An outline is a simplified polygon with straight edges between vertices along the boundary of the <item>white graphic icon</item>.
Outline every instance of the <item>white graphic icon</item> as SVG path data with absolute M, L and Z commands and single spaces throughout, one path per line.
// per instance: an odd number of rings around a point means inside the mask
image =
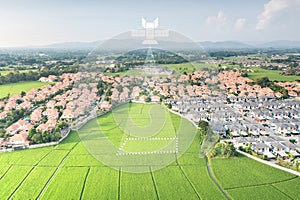
M 143 42 L 143 44 L 147 45 L 151 45 L 158 44 L 158 43 L 155 39 L 155 38 L 168 37 L 169 35 L 169 30 L 157 29 L 158 27 L 158 18 L 157 18 L 152 22 L 147 22 L 143 17 L 142 19 L 142 23 L 143 29 L 132 30 L 131 32 L 131 36 L 134 37 L 145 37 L 145 39 Z

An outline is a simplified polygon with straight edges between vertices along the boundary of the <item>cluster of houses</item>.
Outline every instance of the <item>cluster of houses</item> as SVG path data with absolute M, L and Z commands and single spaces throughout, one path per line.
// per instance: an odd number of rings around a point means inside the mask
M 28 145 L 31 142 L 27 140 L 28 133 L 32 128 L 36 128 L 37 131 L 44 132 L 44 131 L 53 132 L 56 126 L 62 121 L 70 123 L 73 120 L 88 111 L 91 105 L 96 103 L 95 102 L 99 99 L 96 94 L 98 90 L 95 86 L 92 89 L 88 87 L 88 84 L 83 83 L 78 85 L 77 87 L 73 87 L 74 83 L 82 78 L 81 74 L 63 74 L 60 78 L 63 80 L 54 84 L 44 86 L 39 89 L 32 89 L 23 96 L 19 95 L 14 95 L 7 99 L 0 102 L 0 108 L 2 111 L 0 114 L 1 118 L 0 119 L 4 121 L 13 110 L 23 109 L 31 112 L 29 116 L 24 116 L 16 121 L 16 122 L 5 128 L 5 132 L 9 137 L 5 139 L 3 138 L 0 139 L 0 146 Z M 52 75 L 50 79 L 54 78 Z
M 284 95 L 282 93 L 278 92 L 275 93 L 273 90 L 267 87 L 263 88 L 257 84 L 252 86 L 247 83 L 249 83 L 253 82 L 252 80 L 246 77 L 242 77 L 240 72 L 226 71 L 223 72 L 218 74 L 219 79 L 221 83 L 220 83 L 219 87 L 224 90 L 227 91 L 227 94 L 230 98 L 230 96 L 249 97 L 263 97 L 273 98 L 275 97 L 280 98 Z
M 287 159 L 291 155 L 294 157 L 300 157 L 300 101 L 296 100 L 282 100 L 268 99 L 270 100 L 256 98 L 254 102 L 252 98 L 239 98 L 228 102 L 228 97 L 224 96 L 225 97 L 212 97 L 205 99 L 194 98 L 177 100 L 171 99 L 166 99 L 165 103 L 171 103 L 173 110 L 182 114 L 183 116 L 196 123 L 200 120 L 204 120 L 209 122 L 214 132 L 225 138 L 230 138 L 234 143 L 237 148 L 241 147 L 245 148 L 247 145 L 251 145 L 251 150 L 258 154 L 262 154 L 270 158 L 280 157 L 283 159 Z M 289 141 L 293 140 L 296 144 Z
M 161 96 L 171 98 L 177 100 L 187 98 L 195 97 L 202 98 L 202 97 L 207 98 L 213 93 L 206 84 L 198 85 L 186 85 L 187 81 L 198 81 L 202 80 L 202 82 L 206 81 L 207 83 L 216 84 L 218 80 L 216 77 L 211 77 L 210 73 L 206 71 L 197 71 L 192 74 L 182 75 L 178 77 L 172 75 L 159 77 L 159 76 L 148 77 L 144 76 L 122 76 L 124 77 L 116 76 L 101 76 L 102 81 L 110 83 L 112 86 L 112 93 L 109 97 L 112 103 L 115 102 L 126 102 L 130 100 L 140 101 L 144 102 L 147 97 L 151 97 L 151 102 L 161 102 Z M 111 107 L 107 101 L 103 101 L 101 107 L 101 108 L 106 109 L 110 109 Z
M 64 74 L 60 77 L 50 76 L 40 80 L 44 82 L 51 82 L 55 80 L 61 80 L 55 84 L 44 86 L 39 90 L 34 89 L 23 95 L 15 95 L 5 100 L 0 102 L 0 120 L 6 118 L 13 109 L 24 109 L 32 111 L 30 116 L 19 120 L 5 129 L 6 133 L 11 137 L 7 139 L 0 139 L 0 145 L 7 144 L 28 144 L 27 134 L 33 127 L 40 131 L 53 131 L 59 122 L 64 121 L 70 124 L 75 123 L 76 119 L 86 117 L 92 108 L 97 107 L 104 111 L 110 110 L 114 103 L 133 101 L 143 101 L 160 102 L 163 97 L 166 104 L 171 105 L 171 109 L 180 113 L 187 118 L 195 122 L 202 120 L 208 121 L 214 132 L 226 137 L 230 137 L 237 141 L 242 140 L 256 140 L 252 144 L 253 151 L 266 144 L 272 149 L 277 143 L 283 145 L 290 142 L 286 141 L 276 141 L 268 145 L 264 138 L 270 138 L 275 134 L 282 136 L 296 135 L 300 134 L 300 111 L 299 100 L 276 100 L 283 94 L 275 93 L 269 88 L 262 88 L 257 85 L 249 85 L 252 80 L 241 76 L 240 72 L 225 71 L 215 75 L 207 71 L 196 71 L 191 74 L 184 74 L 177 77 L 172 75 L 162 76 L 112 76 L 96 73 L 79 72 L 74 74 Z M 110 93 L 106 90 L 102 96 L 98 96 L 98 90 L 97 85 L 99 81 L 105 82 L 109 87 Z M 298 94 L 299 90 L 299 82 L 292 82 L 280 86 L 290 89 Z
M 234 140 L 234 144 L 236 148 L 243 149 L 250 148 L 251 150 L 259 155 L 263 155 L 267 157 L 266 158 L 270 159 L 274 159 L 278 157 L 285 160 L 285 159 L 289 159 L 290 157 L 295 158 L 300 158 L 300 145 L 292 143 L 288 141 L 284 138 L 276 136 L 263 136 L 258 138 L 250 137 L 251 138 L 244 137 Z
M 215 60 L 209 60 L 208 59 L 207 64 L 220 64 L 224 65 L 228 64 L 228 65 L 233 63 L 246 67 L 260 67 L 262 66 L 267 67 L 272 66 L 280 68 L 284 68 L 288 66 L 287 64 L 281 63 L 273 62 L 263 59 L 261 58 L 263 57 L 252 57 L 252 59 L 248 59 L 248 57 L 246 56 L 237 56 L 237 59 L 231 60 L 233 59 Z M 273 58 L 282 59 L 286 59 L 286 57 L 275 57 Z
M 275 82 L 275 84 L 284 88 L 288 91 L 288 95 L 292 97 L 297 97 L 298 95 L 299 93 L 300 95 L 300 82 L 295 81 L 293 82 Z

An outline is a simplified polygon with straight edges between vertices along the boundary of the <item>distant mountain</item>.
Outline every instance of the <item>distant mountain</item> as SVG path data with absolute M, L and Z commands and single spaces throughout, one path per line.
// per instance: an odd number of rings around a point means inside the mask
M 76 49 L 85 50 L 92 49 L 96 47 L 97 47 L 97 45 L 101 44 L 101 41 L 94 41 L 92 42 L 72 42 L 56 43 L 47 45 L 35 46 L 29 47 L 32 48 L 38 48 L 61 49 Z
M 159 42 L 159 45 L 153 45 L 154 48 L 160 48 L 168 50 L 175 49 L 181 50 L 186 49 L 192 49 L 201 47 L 206 50 L 230 50 L 260 48 L 272 48 L 279 49 L 296 48 L 300 48 L 300 41 L 279 40 L 263 43 L 255 42 L 257 43 L 252 43 L 248 42 L 246 43 L 238 41 L 220 41 L 214 42 L 210 41 L 196 42 L 195 43 L 189 42 L 185 42 L 169 41 L 165 40 Z M 146 47 L 142 45 L 141 46 L 142 40 L 138 39 L 112 39 L 104 41 L 82 42 L 69 42 L 49 44 L 50 45 L 32 46 L 26 48 L 30 48 L 57 49 L 76 50 L 92 50 L 98 46 L 99 46 L 101 50 L 125 50 Z
M 254 47 L 248 44 L 242 42 L 236 41 L 219 41 L 217 42 L 205 41 L 203 42 L 199 42 L 200 45 L 203 46 L 204 49 L 243 49 L 254 48 Z
M 263 48 L 300 48 L 300 41 L 281 40 L 276 40 L 278 41 L 273 41 L 265 43 L 258 45 L 258 47 Z
M 111 39 L 113 40 L 109 40 L 102 42 L 98 41 L 92 42 L 74 42 L 58 43 L 42 46 L 36 46 L 36 48 L 40 48 L 63 49 L 93 49 L 99 45 L 102 50 L 118 50 L 142 48 L 141 42 L 142 44 L 142 40 L 132 39 L 121 40 L 115 39 Z M 233 41 L 212 42 L 208 41 L 195 43 L 187 42 L 165 41 L 160 41 L 158 46 L 158 48 L 173 49 L 190 49 L 202 47 L 204 49 L 240 49 L 253 48 L 253 46 L 241 42 Z M 152 46 L 156 48 L 156 45 Z

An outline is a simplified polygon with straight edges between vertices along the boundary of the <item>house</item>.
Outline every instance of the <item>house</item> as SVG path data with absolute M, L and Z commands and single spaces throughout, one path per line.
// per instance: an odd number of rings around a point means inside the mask
M 141 101 L 146 101 L 144 100 L 148 97 L 145 95 L 141 95 L 139 99 Z
M 226 129 L 223 124 L 219 123 L 214 123 L 213 125 L 212 123 L 212 128 L 214 132 L 215 133 L 221 136 L 226 136 Z
M 248 142 L 247 138 L 241 137 L 243 138 L 238 138 L 234 140 L 234 143 L 237 148 L 240 147 L 241 147 L 245 148 L 247 143 L 248 143 Z
M 109 109 L 113 106 L 107 101 L 103 101 L 100 105 L 100 109 L 106 111 L 111 110 Z
M 30 118 L 31 122 L 35 123 L 40 121 L 42 118 L 42 111 L 39 107 L 38 109 L 36 109 L 31 113 Z
M 160 102 L 160 97 L 158 96 L 152 96 L 151 98 L 151 102 Z
M 40 124 L 36 129 L 36 130 L 41 132 L 48 131 L 48 124 Z
M 54 108 L 55 104 L 56 106 L 56 101 L 54 100 L 50 100 L 49 103 L 48 101 L 46 105 L 47 109 L 51 109 Z
M 251 148 L 252 148 L 252 150 L 258 154 L 263 154 L 270 151 L 270 149 L 269 145 L 268 145 L 264 143 L 255 143 L 257 144 L 253 144 Z
M 300 151 L 300 146 L 294 144 L 290 142 L 281 142 L 281 144 L 285 147 L 284 151 L 287 152 L 296 151 Z
M 48 119 L 57 119 L 59 117 L 59 113 L 57 109 L 46 109 L 43 113 L 44 116 L 47 116 Z
M 48 124 L 48 129 L 49 131 L 54 129 L 56 127 L 57 123 L 56 119 L 49 119 L 46 123 L 47 126 Z
M 33 125 L 28 123 L 29 124 L 27 124 L 20 128 L 21 131 L 25 133 L 28 133 L 34 126 Z
M 275 142 L 275 140 L 273 138 L 265 136 L 261 136 L 258 140 L 263 143 L 267 144 L 267 145 L 271 146 L 271 143 Z
M 284 135 L 290 135 L 291 133 L 291 128 L 290 124 L 284 123 L 282 124 L 278 124 L 277 127 L 277 133 Z
M 62 120 L 66 120 L 67 121 L 71 120 L 75 118 L 75 114 L 72 109 L 68 109 L 68 108 L 64 110 L 62 115 L 60 119 Z
M 8 111 L 4 111 L 0 113 L 0 120 L 1 120 L 6 118 L 8 113 L 10 113 Z
M 10 110 L 14 108 L 16 108 L 17 105 L 16 102 L 10 102 L 12 101 L 8 102 L 5 106 L 4 110 Z
M 5 107 L 5 103 L 2 101 L 0 101 L 0 109 Z
M 28 101 L 25 101 L 20 104 L 16 106 L 16 109 L 29 109 L 33 107 L 33 104 L 32 103 Z
M 288 154 L 287 154 L 283 151 L 278 151 L 280 152 L 276 152 L 276 155 L 281 158 L 284 159 L 284 160 L 289 158 Z
M 29 143 L 29 141 L 27 139 L 28 134 L 26 133 L 18 133 L 20 134 L 16 134 L 9 138 L 9 143 L 13 145 L 28 145 Z
M 12 135 L 16 134 L 20 129 L 21 131 L 21 127 L 22 129 L 27 123 L 27 122 L 23 120 L 19 120 L 19 121 L 13 124 L 6 129 L 6 133 Z
M 15 123 L 11 125 L 7 128 L 6 129 L 6 133 L 10 135 L 13 135 L 17 133 L 20 127 L 19 124 Z

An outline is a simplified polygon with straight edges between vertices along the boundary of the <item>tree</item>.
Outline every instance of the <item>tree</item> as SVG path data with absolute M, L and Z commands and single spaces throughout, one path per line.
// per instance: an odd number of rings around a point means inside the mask
M 218 142 L 214 147 L 208 154 L 209 157 L 225 157 L 227 158 L 232 157 L 237 155 L 236 151 L 232 143 L 230 142 Z
M 144 101 L 146 102 L 150 102 L 151 100 L 151 98 L 149 96 L 145 98 Z
M 69 126 L 68 125 L 66 122 L 62 121 L 61 121 L 58 126 L 58 128 L 62 128 L 61 129 Z
M 32 136 L 31 141 L 35 144 L 39 144 L 43 142 L 42 136 L 40 132 L 38 132 Z
M 36 134 L 37 130 L 36 132 L 36 128 L 32 128 L 31 130 L 30 128 L 27 139 L 31 141 L 32 137 Z
M 21 97 L 24 97 L 26 94 L 26 92 L 22 91 L 21 93 Z
M 20 104 L 24 102 L 22 99 L 17 99 L 16 102 L 18 104 Z
M 268 87 L 272 84 L 271 83 L 268 77 L 264 77 L 257 79 L 256 83 L 262 87 Z
M 207 131 L 209 126 L 209 123 L 206 121 L 201 120 L 201 121 L 198 122 L 198 127 L 202 129 L 203 131 Z

